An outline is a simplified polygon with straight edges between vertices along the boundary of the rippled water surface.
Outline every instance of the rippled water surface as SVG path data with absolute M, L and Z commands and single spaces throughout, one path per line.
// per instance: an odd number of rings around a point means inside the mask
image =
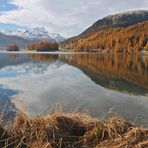
M 32 54 L 0 53 L 0 111 L 12 112 L 18 110 L 24 110 L 30 114 L 35 115 L 46 115 L 51 111 L 54 104 L 59 103 L 66 110 L 74 110 L 76 107 L 81 110 L 86 109 L 93 115 L 100 117 L 104 117 L 109 114 L 117 114 L 126 119 L 141 125 L 147 126 L 148 124 L 148 57 L 135 55 L 133 56 L 128 55 L 90 54 Z

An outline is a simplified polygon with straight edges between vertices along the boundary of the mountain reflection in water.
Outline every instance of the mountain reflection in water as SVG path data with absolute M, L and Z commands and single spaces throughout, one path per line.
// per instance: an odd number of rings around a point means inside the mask
M 64 61 L 77 67 L 83 71 L 86 74 L 96 83 L 106 88 L 115 90 L 127 93 L 131 93 L 139 95 L 146 95 L 148 92 L 148 57 L 144 57 L 136 55 L 133 56 L 129 55 L 108 54 L 103 54 L 99 55 L 93 54 L 89 54 L 85 55 L 61 55 L 61 57 Z
M 148 125 L 148 118 L 147 120 L 148 108 L 148 57 L 135 55 L 133 56 L 129 55 L 105 54 L 66 54 L 16 54 L 8 54 L 0 53 L 0 85 L 13 91 L 16 90 L 18 91 L 16 99 L 13 100 L 17 109 L 22 110 L 23 107 L 31 114 L 47 114 L 54 104 L 58 102 L 67 110 L 74 109 L 79 105 L 82 108 L 87 108 L 90 112 L 96 116 L 101 116 L 107 113 L 112 107 L 114 112 L 122 116 L 126 119 L 142 125 Z M 10 98 L 10 94 L 6 93 L 7 97 Z M 3 89 L 0 87 L 1 93 Z

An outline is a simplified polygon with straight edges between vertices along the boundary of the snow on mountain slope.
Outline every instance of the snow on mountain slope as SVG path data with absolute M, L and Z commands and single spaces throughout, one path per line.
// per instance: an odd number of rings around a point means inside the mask
M 9 35 L 13 35 L 21 37 L 25 39 L 38 40 L 42 40 L 55 41 L 60 42 L 65 40 L 66 39 L 59 34 L 55 33 L 49 33 L 46 29 L 42 27 L 40 28 L 41 27 L 36 27 L 36 28 L 25 30 L 26 29 L 21 29 L 7 30 L 3 32 L 4 34 Z

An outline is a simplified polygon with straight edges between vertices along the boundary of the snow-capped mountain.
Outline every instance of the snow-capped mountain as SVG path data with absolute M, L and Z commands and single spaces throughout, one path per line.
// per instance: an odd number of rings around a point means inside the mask
M 7 30 L 3 32 L 4 34 L 13 36 L 17 36 L 25 39 L 34 40 L 42 40 L 55 41 L 60 42 L 65 40 L 66 39 L 59 34 L 55 33 L 49 33 L 46 29 L 42 27 L 41 28 L 39 27 L 35 27 L 37 28 L 30 29 L 24 30 L 26 29 L 21 29 Z

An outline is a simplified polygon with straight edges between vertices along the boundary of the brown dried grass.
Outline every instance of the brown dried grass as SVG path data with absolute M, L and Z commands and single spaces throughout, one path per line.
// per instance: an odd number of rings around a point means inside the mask
M 39 148 L 68 148 L 101 147 L 114 147 L 118 148 L 123 147 L 148 147 L 148 129 L 143 129 L 137 128 L 125 121 L 121 119 L 116 117 L 110 118 L 106 124 L 101 122 L 97 119 L 85 114 L 75 113 L 54 113 L 56 114 L 49 115 L 42 117 L 30 117 L 24 114 L 18 114 L 14 120 L 11 124 L 7 129 L 0 128 L 0 147 L 8 147 Z

